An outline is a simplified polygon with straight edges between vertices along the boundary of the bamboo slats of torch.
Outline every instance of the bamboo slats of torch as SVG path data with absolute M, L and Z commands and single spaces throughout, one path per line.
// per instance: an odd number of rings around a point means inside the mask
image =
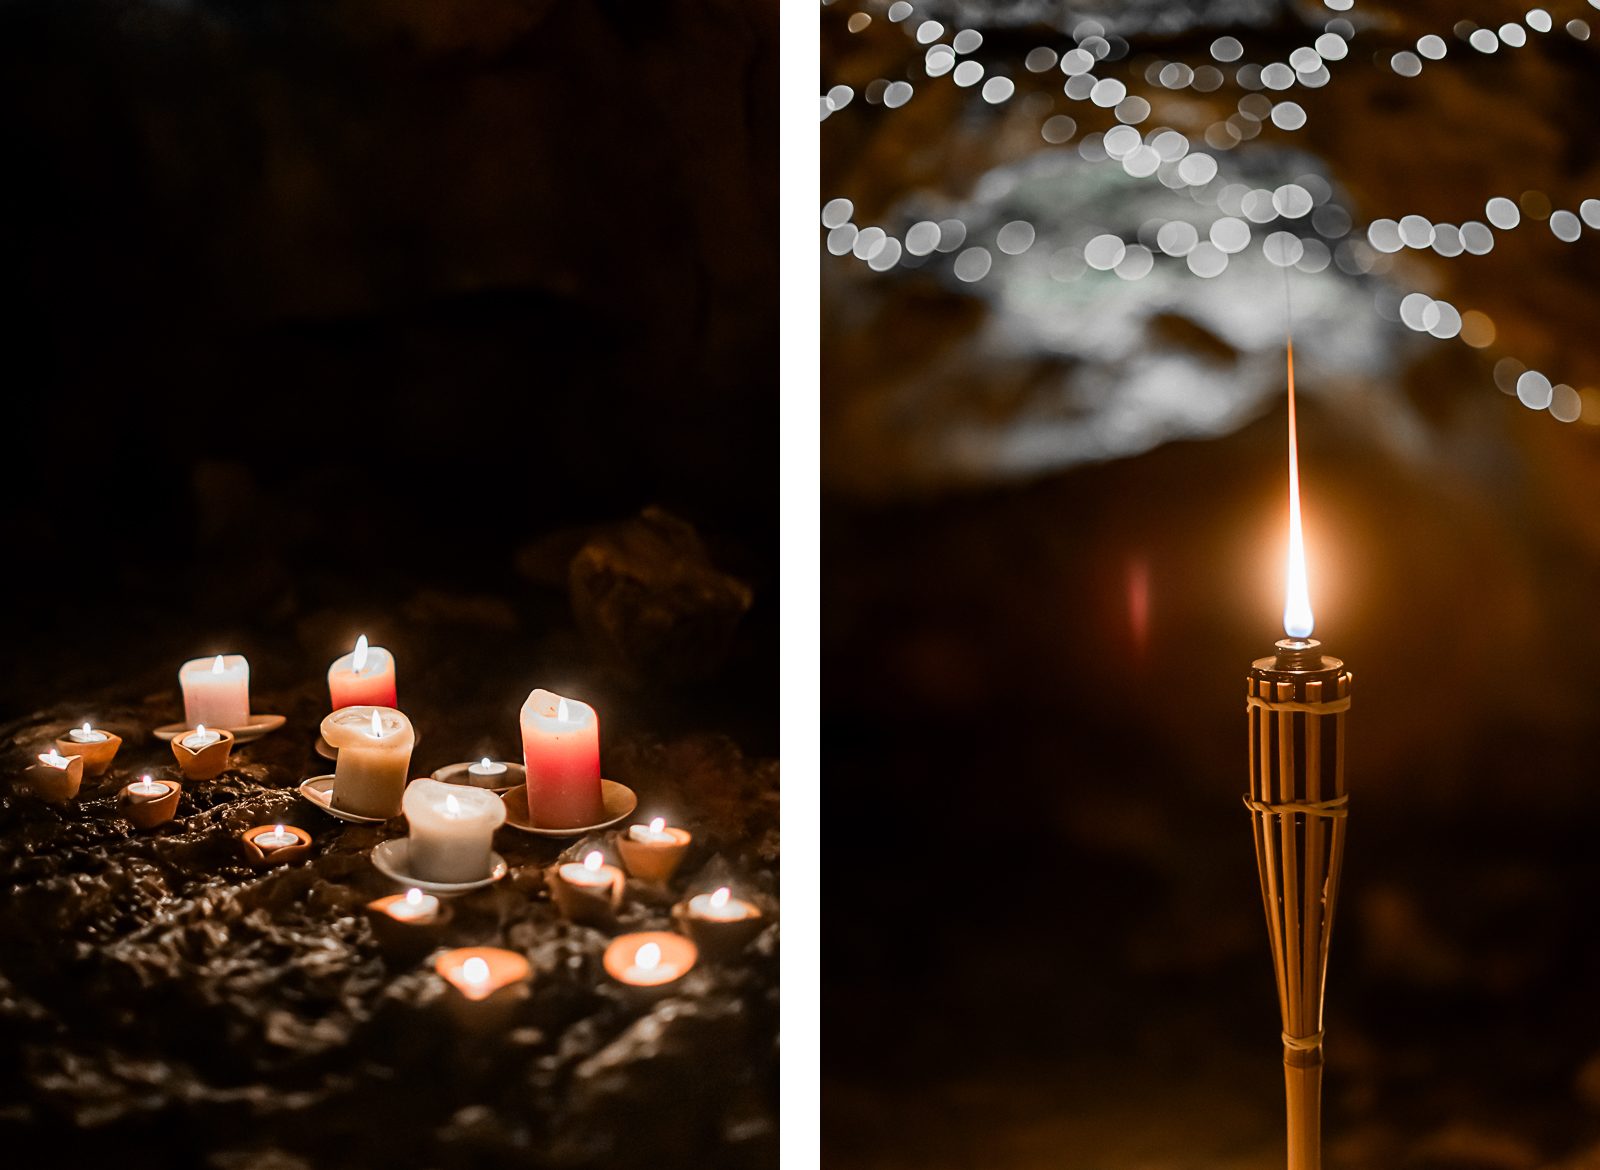
M 1288 1170 L 1320 1170 L 1320 1104 L 1324 986 L 1346 831 L 1344 741 L 1352 678 L 1337 659 L 1317 658 L 1290 666 L 1281 656 L 1256 662 L 1248 680 L 1251 788 L 1244 802 L 1251 810 L 1263 900 L 1275 968 L 1282 1027 L 1288 1115 Z

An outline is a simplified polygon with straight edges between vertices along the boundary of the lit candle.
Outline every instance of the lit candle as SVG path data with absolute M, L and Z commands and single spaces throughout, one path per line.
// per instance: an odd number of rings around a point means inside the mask
M 644 880 L 659 882 L 669 881 L 678 868 L 692 839 L 686 830 L 668 826 L 664 818 L 656 817 L 646 825 L 637 824 L 630 826 L 627 832 L 618 839 L 618 849 L 630 874 Z
M 732 896 L 729 887 L 721 887 L 709 894 L 698 894 L 673 908 L 673 920 L 699 947 L 702 953 L 712 960 L 730 959 L 738 955 L 763 931 L 765 924 L 761 910 L 752 903 Z
M 120 813 L 139 828 L 150 828 L 170 821 L 175 813 L 182 787 L 175 782 L 155 781 L 147 773 L 137 781 L 127 785 L 121 790 Z
M 692 897 L 689 902 L 689 914 L 712 921 L 725 922 L 742 920 L 760 913 L 752 903 L 732 897 L 729 887 L 721 887 L 709 895 L 703 894 Z
M 597 849 L 587 854 L 581 863 L 566 863 L 560 866 L 559 872 L 562 879 L 572 885 L 590 889 L 608 889 L 613 885 L 615 878 L 615 869 L 604 864 L 604 855 Z
M 238 728 L 247 726 L 250 720 L 249 669 L 247 660 L 241 655 L 219 655 L 212 658 L 201 658 L 186 662 L 180 669 L 180 685 L 183 692 L 186 721 L 192 725 L 207 723 L 217 727 Z
M 526 982 L 531 977 L 532 969 L 525 956 L 504 949 L 488 947 L 471 947 L 442 952 L 435 960 L 435 971 L 468 1000 L 479 1001 L 486 999 L 502 989 Z
M 624 874 L 619 868 L 605 863 L 604 855 L 598 850 L 592 850 L 579 862 L 562 863 L 547 875 L 547 882 L 553 901 L 568 920 L 599 926 L 610 925 L 621 900 L 625 882 Z
M 69 734 L 72 741 L 78 744 L 101 743 L 107 741 L 107 734 L 101 730 L 93 729 L 90 722 L 86 721 L 80 727 L 72 729 Z
M 338 752 L 331 801 L 334 808 L 362 816 L 388 818 L 400 814 L 415 738 L 411 722 L 399 711 L 389 707 L 353 706 L 334 712 L 323 720 L 320 731 L 325 741 Z
M 451 919 L 450 910 L 440 899 L 412 887 L 403 894 L 393 894 L 368 903 L 365 908 L 368 922 L 376 941 L 385 952 L 397 958 L 412 961 L 433 950 L 439 943 Z
M 169 795 L 176 786 L 163 781 L 155 781 L 147 774 L 142 776 L 139 781 L 127 785 L 124 791 L 132 798 L 138 800 L 154 800 Z
M 210 730 L 202 723 L 197 725 L 196 729 L 181 740 L 182 744 L 191 750 L 196 751 L 220 741 L 221 737 L 216 731 Z
M 473 787 L 447 784 L 423 777 L 412 782 L 404 791 L 403 808 L 409 824 L 408 871 L 427 882 L 456 883 L 476 881 L 488 876 L 491 868 L 491 846 L 493 833 L 505 820 L 505 805 L 494 793 Z
M 469 765 L 467 772 L 472 785 L 485 788 L 498 788 L 504 785 L 508 769 L 504 762 L 492 761 L 487 757 L 483 757 L 479 762 Z
M 90 776 L 100 776 L 109 770 L 122 742 L 119 736 L 93 727 L 87 720 L 80 727 L 75 727 L 55 740 L 55 749 L 62 755 L 83 757 L 83 773 Z
M 264 850 L 269 850 L 285 848 L 299 843 L 299 837 L 288 831 L 286 826 L 279 824 L 272 827 L 270 831 L 259 833 L 252 837 L 253 842 L 260 848 Z
M 603 957 L 603 966 L 612 978 L 627 986 L 648 990 L 659 989 L 679 980 L 693 968 L 698 958 L 698 951 L 694 943 L 683 936 L 667 932 L 641 932 L 620 936 L 608 945 Z
M 312 837 L 306 830 L 293 826 L 277 824 L 256 826 L 244 831 L 240 836 L 247 855 L 256 866 L 284 864 L 309 854 Z
M 423 923 L 432 921 L 438 914 L 440 902 L 437 897 L 423 893 L 420 889 L 411 888 L 402 896 L 396 896 L 395 900 L 385 908 L 385 912 L 398 921 Z
M 541 828 L 566 829 L 598 824 L 603 818 L 597 715 L 590 705 L 536 688 L 521 709 L 521 730 L 527 778 L 527 802 L 531 824 Z
M 332 708 L 336 710 L 351 706 L 397 707 L 396 673 L 394 658 L 386 648 L 369 645 L 365 634 L 358 637 L 353 651 L 335 660 L 328 670 L 328 682 Z
M 80 788 L 84 769 L 83 757 L 76 755 L 63 755 L 53 747 L 49 752 L 38 754 L 36 763 L 26 769 L 27 784 L 40 799 L 62 804 L 76 796 Z

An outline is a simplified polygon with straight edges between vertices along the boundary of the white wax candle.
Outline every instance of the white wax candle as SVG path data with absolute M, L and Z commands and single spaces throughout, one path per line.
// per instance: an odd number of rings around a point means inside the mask
M 195 730 L 181 740 L 183 746 L 192 750 L 198 750 L 215 743 L 221 739 L 221 735 L 216 731 L 207 729 L 203 723 L 197 726 Z
M 504 764 L 485 757 L 478 762 L 470 765 L 467 770 L 470 782 L 474 785 L 486 788 L 504 787 L 508 767 Z
M 603 853 L 595 849 L 585 856 L 583 863 L 566 863 L 560 866 L 558 872 L 562 879 L 572 885 L 580 886 L 596 889 L 610 886 L 614 880 L 614 875 L 610 868 L 605 865 Z
M 650 986 L 668 982 L 678 977 L 682 970 L 681 965 L 664 956 L 660 945 L 653 942 L 643 944 L 636 950 L 632 963 L 623 973 L 623 979 L 627 982 L 642 986 Z
M 191 726 L 203 723 L 230 729 L 247 726 L 250 718 L 249 669 L 247 660 L 241 655 L 220 655 L 192 660 L 180 667 L 180 685 L 183 692 L 186 720 Z
M 492 834 L 505 820 L 505 805 L 494 793 L 473 787 L 447 784 L 429 779 L 417 779 L 405 789 L 403 807 L 410 827 L 408 867 L 416 877 L 429 881 L 447 883 L 476 881 L 489 876 Z
M 130 796 L 145 800 L 160 799 L 170 794 L 173 790 L 173 786 L 165 782 L 154 781 L 149 775 L 144 775 L 136 782 L 129 784 L 126 790 Z
M 95 743 L 104 742 L 108 737 L 105 732 L 92 728 L 90 723 L 86 721 L 81 727 L 72 729 L 69 734 L 73 742 L 80 743 Z
M 411 922 L 427 922 L 437 916 L 440 906 L 439 898 L 424 893 L 419 889 L 413 888 L 408 890 L 404 898 L 390 903 L 386 908 L 386 912 L 396 920 Z
M 72 757 L 63 756 L 53 748 L 46 753 L 39 754 L 38 758 L 40 762 L 50 767 L 63 770 L 69 767 Z
M 273 831 L 256 835 L 251 839 L 258 848 L 264 849 L 276 849 L 298 844 L 301 840 L 297 835 L 288 831 L 285 826 L 280 824 L 274 826 Z
M 324 719 L 320 727 L 324 740 L 338 752 L 331 800 L 335 808 L 360 815 L 388 819 L 401 811 L 415 737 L 411 722 L 397 709 L 354 705 L 335 712 Z
M 641 843 L 672 844 L 678 843 L 676 836 L 667 830 L 664 818 L 655 818 L 647 825 L 634 825 L 629 827 L 629 837 L 633 840 Z
M 752 916 L 758 911 L 751 903 L 731 897 L 729 888 L 723 887 L 709 895 L 703 894 L 692 897 L 689 902 L 689 913 L 695 917 L 715 921 L 738 921 Z

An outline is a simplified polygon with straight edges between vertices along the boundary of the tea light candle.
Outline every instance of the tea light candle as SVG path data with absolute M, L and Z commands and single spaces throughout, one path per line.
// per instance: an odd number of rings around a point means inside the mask
M 408 868 L 417 877 L 431 882 L 454 883 L 477 881 L 488 876 L 491 868 L 491 845 L 493 833 L 505 820 L 505 805 L 495 794 L 475 787 L 447 784 L 423 777 L 412 782 L 404 791 L 403 808 L 409 824 Z
M 679 866 L 692 839 L 686 830 L 668 826 L 662 817 L 652 819 L 647 825 L 633 824 L 618 840 L 618 849 L 630 874 L 643 880 L 665 882 L 671 878 Z
M 55 803 L 64 803 L 76 796 L 81 786 L 84 764 L 82 755 L 63 755 L 53 747 L 49 752 L 39 754 L 36 762 L 25 770 L 26 782 L 33 792 L 42 799 Z
M 597 715 L 589 705 L 539 688 L 530 693 L 521 710 L 520 722 L 527 779 L 527 803 L 531 822 L 537 827 L 563 829 L 597 825 L 603 818 Z
M 66 756 L 75 755 L 83 757 L 83 773 L 90 776 L 101 776 L 108 770 L 120 747 L 122 741 L 119 736 L 94 727 L 87 720 L 79 727 L 73 728 L 54 742 L 57 753 Z
M 752 903 L 732 896 L 729 887 L 722 887 L 709 894 L 699 894 L 673 908 L 674 921 L 710 959 L 725 959 L 738 955 L 765 927 L 762 911 Z
M 174 817 L 182 787 L 175 782 L 153 780 L 148 774 L 121 789 L 120 812 L 138 828 L 150 828 L 169 821 Z
M 248 661 L 241 655 L 219 655 L 214 657 L 191 660 L 182 665 L 179 676 L 184 699 L 186 721 L 192 725 L 203 723 L 225 728 L 246 727 L 250 720 L 249 673 Z
M 689 900 L 689 912 L 692 916 L 718 922 L 736 921 L 759 915 L 759 910 L 751 903 L 732 897 L 729 887 L 722 887 L 708 895 L 704 894 L 696 895 Z
M 410 962 L 433 950 L 439 943 L 451 919 L 450 910 L 439 899 L 413 887 L 403 894 L 390 895 L 370 902 L 365 907 L 369 925 L 378 944 L 388 955 Z
M 256 826 L 246 830 L 240 835 L 248 857 L 256 866 L 286 863 L 308 854 L 312 838 L 309 832 L 296 826 L 278 824 Z
M 593 890 L 611 889 L 620 873 L 616 868 L 605 864 L 603 854 L 597 849 L 587 854 L 581 864 L 575 862 L 562 864 L 558 871 L 561 878 L 571 885 Z
M 197 726 L 195 730 L 183 738 L 181 742 L 187 748 L 196 751 L 220 741 L 221 737 L 216 731 L 208 730 L 203 723 Z
M 507 767 L 503 762 L 491 761 L 488 757 L 484 757 L 479 762 L 469 765 L 467 772 L 471 784 L 482 788 L 497 788 L 503 786 L 507 775 Z
M 445 951 L 437 957 L 434 964 L 436 973 L 470 1001 L 483 1001 L 499 991 L 527 981 L 532 972 L 529 962 L 523 955 L 502 949 L 489 947 L 470 947 Z
M 570 862 L 559 865 L 548 875 L 548 883 L 552 898 L 565 916 L 572 921 L 604 926 L 610 923 L 621 900 L 625 879 L 619 868 L 605 863 L 604 855 L 597 849 L 586 855 L 581 863 Z
M 393 708 L 376 706 L 352 706 L 334 712 L 323 720 L 320 731 L 325 741 L 338 752 L 331 798 L 334 808 L 360 815 L 387 819 L 400 813 L 409 772 L 411 755 L 416 737 L 408 717 Z
M 611 942 L 604 953 L 603 964 L 608 974 L 616 981 L 630 987 L 648 990 L 659 990 L 683 978 L 695 965 L 699 954 L 695 944 L 683 936 L 668 932 L 640 932 L 620 936 Z
M 369 645 L 366 635 L 362 634 L 358 638 L 353 651 L 337 659 L 331 665 L 327 675 L 332 708 L 336 710 L 359 705 L 393 708 L 397 706 L 396 675 L 394 657 L 386 648 Z
M 389 904 L 383 907 L 385 913 L 398 921 L 421 923 L 431 922 L 437 917 L 441 903 L 437 897 L 424 893 L 419 889 L 413 887 L 403 895 L 395 895 L 386 900 Z

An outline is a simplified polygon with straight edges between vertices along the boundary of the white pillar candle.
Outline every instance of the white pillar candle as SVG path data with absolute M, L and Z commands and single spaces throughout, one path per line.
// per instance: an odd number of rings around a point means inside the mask
M 389 819 L 401 811 L 415 738 L 410 720 L 397 709 L 354 705 L 335 712 L 324 719 L 320 730 L 325 741 L 338 752 L 331 800 L 334 808 L 364 816 Z
M 409 824 L 408 868 L 414 876 L 427 881 L 449 883 L 477 881 L 489 876 L 492 834 L 505 820 L 505 805 L 494 793 L 470 786 L 448 784 L 429 779 L 417 779 L 404 791 L 403 808 Z
M 181 666 L 179 677 L 184 699 L 186 720 L 191 726 L 203 723 L 230 729 L 246 727 L 250 718 L 249 681 L 249 662 L 241 655 L 220 655 L 191 660 Z

